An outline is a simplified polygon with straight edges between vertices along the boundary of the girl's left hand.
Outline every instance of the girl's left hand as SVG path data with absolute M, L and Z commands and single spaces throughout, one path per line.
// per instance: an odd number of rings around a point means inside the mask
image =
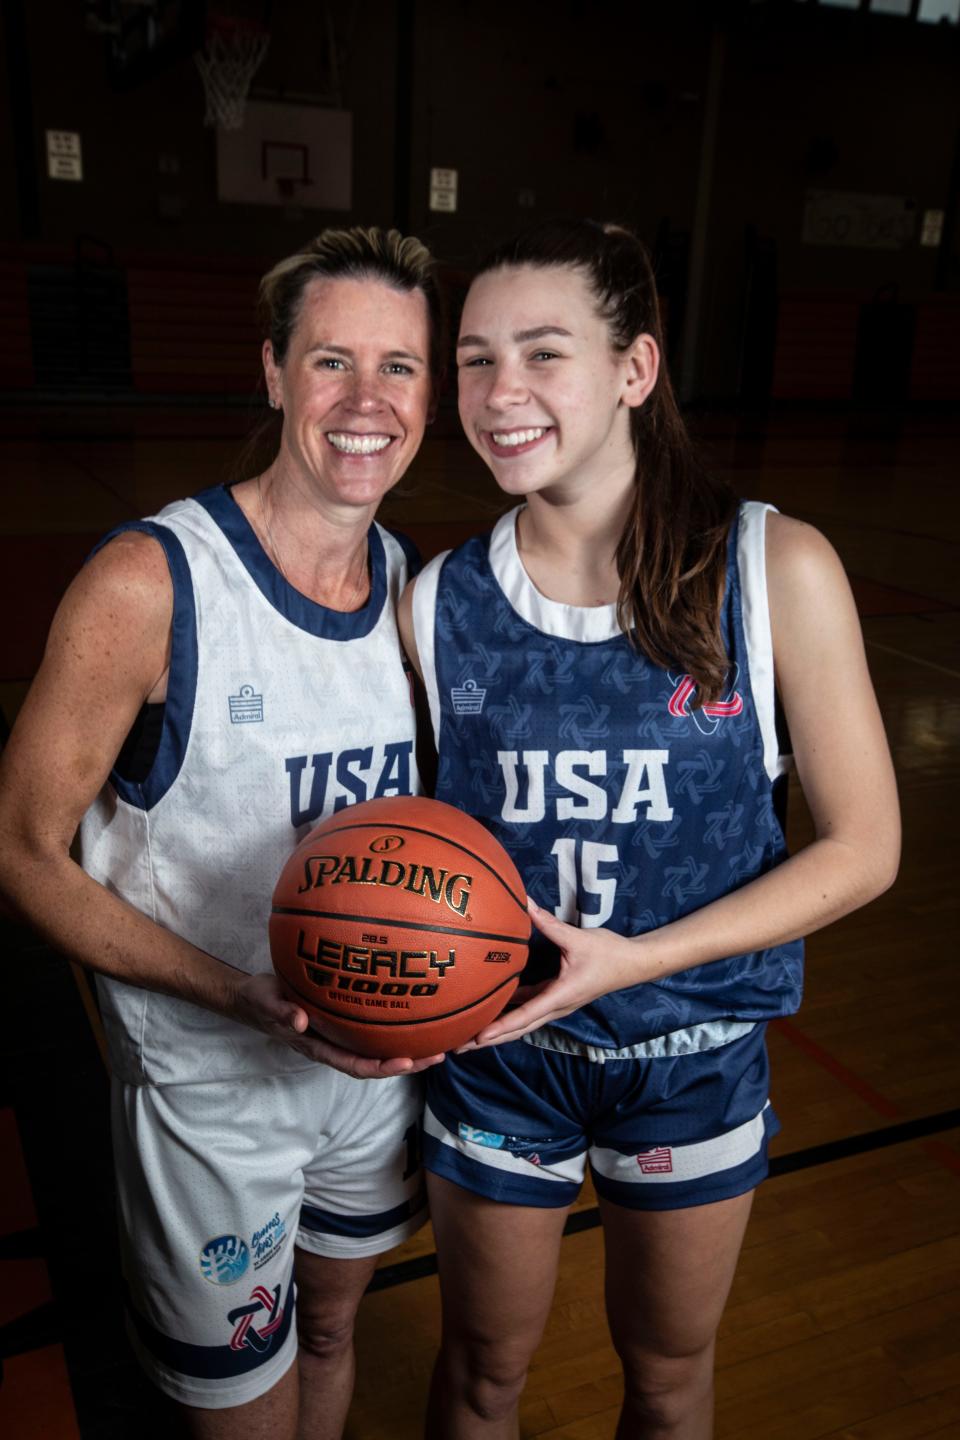
M 524 993 L 528 998 L 485 1028 L 460 1051 L 513 1041 L 533 1030 L 569 1014 L 602 995 L 637 983 L 644 978 L 640 972 L 640 956 L 636 942 L 603 928 L 583 929 L 564 923 L 528 898 L 528 909 L 535 927 L 560 950 L 560 969 L 556 976 L 536 987 L 526 987 Z

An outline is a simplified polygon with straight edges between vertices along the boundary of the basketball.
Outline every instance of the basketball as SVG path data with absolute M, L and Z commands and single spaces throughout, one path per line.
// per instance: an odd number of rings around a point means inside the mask
M 477 821 L 450 805 L 424 797 L 391 797 L 356 803 L 328 817 L 299 844 L 284 866 L 275 889 L 269 929 L 273 965 L 288 996 L 320 1022 L 323 1035 L 357 1054 L 379 1058 L 423 1057 L 450 1050 L 471 1039 L 501 1012 L 515 989 L 526 959 L 530 930 L 523 883 L 514 864 L 497 840 Z

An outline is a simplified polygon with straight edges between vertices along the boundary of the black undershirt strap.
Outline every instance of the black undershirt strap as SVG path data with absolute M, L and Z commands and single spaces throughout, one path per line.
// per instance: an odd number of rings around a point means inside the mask
M 159 747 L 165 710 L 165 703 L 144 703 L 135 719 L 117 757 L 114 768 L 123 779 L 132 783 L 141 783 L 148 777 Z

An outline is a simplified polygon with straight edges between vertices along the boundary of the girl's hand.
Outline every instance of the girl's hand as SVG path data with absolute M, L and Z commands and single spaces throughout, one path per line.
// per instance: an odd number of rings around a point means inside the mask
M 535 927 L 560 950 L 560 969 L 557 976 L 535 987 L 525 987 L 523 1002 L 486 1027 L 461 1051 L 515 1040 L 533 1030 L 569 1014 L 605 994 L 637 983 L 645 977 L 640 973 L 638 944 L 606 929 L 583 929 L 564 923 L 528 899 L 528 909 Z

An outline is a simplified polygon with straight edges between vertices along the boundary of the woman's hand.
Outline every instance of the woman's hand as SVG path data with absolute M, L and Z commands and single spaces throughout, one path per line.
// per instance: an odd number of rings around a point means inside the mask
M 644 978 L 640 971 L 641 954 L 636 943 L 603 928 L 583 929 L 564 923 L 528 899 L 528 909 L 534 925 L 560 952 L 559 974 L 537 986 L 526 987 L 518 992 L 523 1001 L 480 1032 L 463 1050 L 512 1041 L 533 1030 L 569 1014 L 605 994 L 637 983 Z
M 275 975 L 265 972 L 244 978 L 237 987 L 233 1018 L 285 1043 L 307 1058 L 359 1079 L 386 1078 L 403 1074 L 414 1074 L 441 1061 L 444 1057 L 440 1055 L 415 1060 L 408 1057 L 380 1060 L 357 1055 L 324 1038 L 311 1023 L 310 1017 L 303 1008 L 286 998 Z

